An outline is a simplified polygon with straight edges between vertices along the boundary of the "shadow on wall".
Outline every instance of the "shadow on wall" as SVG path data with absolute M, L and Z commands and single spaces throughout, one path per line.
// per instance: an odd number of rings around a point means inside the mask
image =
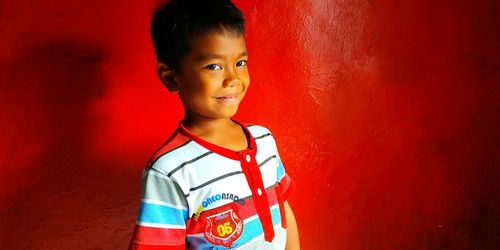
M 0 245 L 6 249 L 82 249 L 94 246 L 115 247 L 113 242 L 104 243 L 105 239 L 119 238 L 122 230 L 131 231 L 135 211 L 117 211 L 116 206 L 128 207 L 124 204 L 130 196 L 119 196 L 120 188 L 138 178 L 131 173 L 124 177 L 122 172 L 120 178 L 106 166 L 99 166 L 99 162 L 90 162 L 88 155 L 92 151 L 86 148 L 85 139 L 92 134 L 87 128 L 89 122 L 86 107 L 89 100 L 100 97 L 104 93 L 105 81 L 101 66 L 105 56 L 104 50 L 92 44 L 64 39 L 56 39 L 33 45 L 28 50 L 20 50 L 15 61 L 6 62 L 2 69 L 6 75 L 0 77 L 4 79 L 0 85 L 2 106 L 7 107 L 1 117 L 0 128 L 5 133 L 0 144 L 0 161 L 6 165 L 0 178 L 0 185 L 7 188 L 0 192 L 0 198 L 5 206 L 1 208 L 0 226 L 3 231 Z M 119 231 L 105 227 L 119 224 L 122 219 L 113 217 L 111 211 L 115 214 L 122 212 L 124 228 Z M 116 243 L 129 239 L 117 239 Z M 123 190 L 125 194 L 131 191 Z M 110 197 L 106 193 L 115 195 Z

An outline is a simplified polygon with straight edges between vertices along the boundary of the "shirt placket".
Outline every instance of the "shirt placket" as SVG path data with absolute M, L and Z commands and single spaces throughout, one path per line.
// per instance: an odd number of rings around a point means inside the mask
M 240 161 L 242 169 L 252 194 L 253 199 L 257 213 L 263 227 L 264 237 L 266 241 L 271 242 L 274 237 L 274 230 L 268 200 L 259 166 L 258 165 L 255 158 L 255 152 L 249 151 L 241 151 L 240 154 Z

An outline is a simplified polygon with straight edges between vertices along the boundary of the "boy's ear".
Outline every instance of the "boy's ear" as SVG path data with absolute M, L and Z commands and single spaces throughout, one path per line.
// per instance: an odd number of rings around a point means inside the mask
M 174 70 L 166 64 L 165 63 L 159 62 L 157 65 L 157 73 L 160 79 L 170 92 L 177 92 L 178 90 L 178 83 L 177 83 Z

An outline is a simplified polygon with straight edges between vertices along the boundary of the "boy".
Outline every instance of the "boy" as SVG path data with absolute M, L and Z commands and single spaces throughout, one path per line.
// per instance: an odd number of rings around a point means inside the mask
M 169 91 L 178 93 L 186 114 L 177 129 L 149 160 L 142 176 L 142 200 L 138 218 L 129 249 L 285 249 L 299 249 L 299 244 L 296 223 L 291 209 L 286 200 L 293 189 L 293 182 L 284 170 L 272 134 L 265 128 L 257 125 L 247 126 L 231 118 L 235 113 L 248 88 L 250 80 L 246 63 L 248 58 L 244 36 L 244 19 L 242 13 L 228 0 L 173 0 L 154 11 L 151 31 L 157 57 L 159 78 Z

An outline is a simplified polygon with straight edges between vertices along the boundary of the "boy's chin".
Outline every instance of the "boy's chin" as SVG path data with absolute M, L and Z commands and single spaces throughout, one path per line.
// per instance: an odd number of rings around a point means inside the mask
M 204 119 L 220 120 L 221 119 L 231 119 L 237 113 L 237 109 L 233 111 L 218 112 L 216 113 L 207 114 L 203 115 L 204 114 L 200 114 L 193 116 L 189 116 L 192 118 L 196 119 L 196 117 L 200 118 L 204 117 Z
M 238 107 L 236 104 L 236 106 L 229 108 L 220 109 L 215 115 L 214 113 L 214 117 L 225 118 L 230 118 L 235 115 L 238 111 Z
M 235 116 L 237 112 L 231 112 L 218 116 L 218 118 L 225 119 L 230 119 L 234 116 Z
M 230 112 L 226 112 L 218 116 L 220 118 L 231 119 L 232 117 L 236 115 L 237 111 L 237 109 L 235 110 Z

